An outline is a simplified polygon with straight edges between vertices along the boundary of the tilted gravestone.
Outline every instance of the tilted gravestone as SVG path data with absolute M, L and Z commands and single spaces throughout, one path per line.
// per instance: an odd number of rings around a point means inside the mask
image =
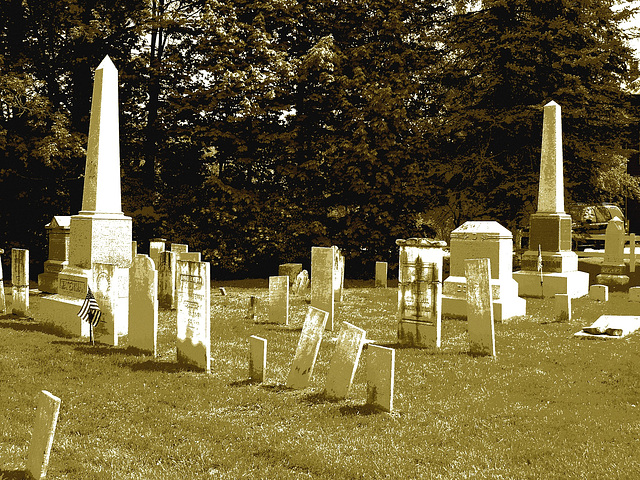
M 156 356 L 157 352 L 158 308 L 157 290 L 158 286 L 158 273 L 155 268 L 153 260 L 147 255 L 138 254 L 133 260 L 129 278 L 129 312 L 128 345 L 142 351 Z
M 309 307 L 298 343 L 292 365 L 286 381 L 286 386 L 289 388 L 301 389 L 306 387 L 312 375 L 318 353 L 328 318 L 328 313 L 312 306 Z
M 264 382 L 265 378 L 267 357 L 267 339 L 252 335 L 249 339 L 249 376 L 250 380 L 258 382 Z
M 189 262 L 177 261 L 177 286 L 178 290 L 177 311 L 177 358 L 179 363 L 183 363 L 203 370 L 209 374 L 211 353 L 210 340 L 210 264 L 206 262 Z
M 288 325 L 289 321 L 289 276 L 271 276 L 269 279 L 269 321 L 272 323 L 276 323 Z
M 335 350 L 330 361 L 328 372 L 325 385 L 325 396 L 332 398 L 341 399 L 347 396 L 353 380 L 359 361 L 366 338 L 366 331 L 347 322 L 343 322 L 337 341 Z
M 393 410 L 395 358 L 395 349 L 371 344 L 367 345 L 366 362 L 367 394 L 367 404 L 375 406 L 389 412 Z
M 490 282 L 491 276 L 490 261 L 487 257 L 479 259 L 470 259 L 465 261 L 465 271 L 467 287 L 466 292 L 468 305 L 467 326 L 470 344 L 470 353 L 480 355 L 496 355 L 492 296 Z
M 11 264 L 12 270 L 12 295 L 13 299 L 12 308 L 12 313 L 15 315 L 27 316 L 29 309 L 29 250 L 23 249 L 14 249 L 12 251 L 12 260 Z
M 312 247 L 311 258 L 311 306 L 315 307 L 328 313 L 328 319 L 325 326 L 329 330 L 333 330 L 334 308 L 335 293 L 334 286 L 334 271 L 336 267 L 336 256 L 333 248 L 329 247 Z
M 177 253 L 169 251 L 164 251 L 159 254 L 159 264 L 157 265 L 158 277 L 158 300 L 159 306 L 163 308 L 175 310 L 177 305 L 176 276 L 176 261 Z
M 38 397 L 35 422 L 31 438 L 31 442 L 29 447 L 26 468 L 28 475 L 32 478 L 38 480 L 45 478 L 47 470 L 58 418 L 60 409 L 61 399 L 42 389 Z

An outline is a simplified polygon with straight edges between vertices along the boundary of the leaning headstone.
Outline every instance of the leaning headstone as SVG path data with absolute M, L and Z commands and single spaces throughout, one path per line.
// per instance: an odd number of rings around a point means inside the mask
M 38 397 L 35 422 L 31 438 L 31 442 L 29 447 L 26 465 L 26 470 L 30 478 L 38 480 L 45 478 L 47 471 L 49 460 L 59 414 L 61 399 L 53 395 L 46 390 L 42 390 Z
M 325 395 L 330 398 L 342 399 L 346 397 L 352 384 L 366 338 L 366 331 L 347 322 L 343 322 L 337 341 L 335 350 L 330 361 L 329 368 L 325 384 Z
M 177 286 L 178 290 L 177 309 L 177 362 L 190 365 L 210 373 L 210 358 L 211 354 L 210 341 L 210 264 L 206 262 L 187 262 L 177 261 Z
M 375 287 L 380 288 L 387 288 L 387 276 L 388 266 L 387 262 L 376 262 L 375 269 Z
M 0 249 L 0 314 L 6 313 L 6 303 L 4 287 L 3 275 L 2 258 L 2 254 L 4 253 L 4 249 Z
M 249 365 L 249 376 L 250 380 L 258 382 L 264 382 L 265 380 L 266 365 L 267 359 L 267 339 L 252 335 L 249 339 L 249 348 L 250 352 Z
M 159 268 L 160 262 L 160 257 L 162 253 L 166 251 L 166 239 L 162 238 L 154 238 L 149 241 L 149 256 L 153 261 L 156 268 Z
M 612 289 L 621 290 L 627 288 L 629 281 L 629 277 L 626 273 L 626 267 L 624 259 L 625 231 L 624 221 L 616 216 L 608 222 L 605 235 L 605 252 L 600 274 L 596 276 L 596 281 L 600 284 L 609 286 Z
M 371 344 L 367 346 L 366 361 L 367 397 L 367 404 L 374 406 L 389 412 L 393 411 L 394 383 L 395 359 L 395 349 Z
M 344 257 L 337 246 L 332 246 L 335 255 L 334 272 L 333 283 L 334 281 L 334 301 L 340 303 L 342 302 L 343 289 L 344 285 L 344 281 L 345 261 Z
M 94 263 L 95 288 L 93 292 L 101 312 L 100 320 L 94 329 L 94 337 L 95 341 L 114 346 L 118 346 L 118 333 L 115 316 L 116 305 L 118 297 L 118 287 L 117 270 L 115 265 Z
M 328 313 L 312 306 L 309 307 L 297 346 L 293 362 L 285 384 L 288 388 L 301 389 L 306 387 L 312 375 L 323 334 L 328 318 Z
M 296 277 L 293 286 L 292 291 L 293 295 L 300 295 L 304 294 L 309 287 L 309 276 L 307 270 L 302 270 Z
M 269 322 L 288 325 L 289 321 L 289 276 L 271 276 L 269 279 Z
M 289 285 L 292 286 L 297 276 L 302 270 L 302 263 L 287 263 L 279 265 L 278 270 L 278 276 L 289 276 Z
M 490 281 L 491 277 L 490 262 L 488 258 L 466 260 L 465 271 L 467 282 L 467 298 L 468 304 L 467 327 L 469 335 L 471 354 L 496 356 L 493 310 Z
M 311 258 L 311 306 L 315 307 L 328 313 L 329 316 L 325 326 L 329 330 L 333 330 L 334 326 L 334 301 L 335 297 L 334 282 L 334 275 L 336 255 L 333 248 L 329 247 L 312 247 Z
M 176 276 L 176 253 L 171 251 L 163 251 L 158 257 L 160 262 L 157 266 L 158 276 L 158 305 L 163 308 L 175 310 L 177 305 Z
M 571 312 L 571 297 L 567 294 L 556 294 L 554 298 L 555 308 L 555 318 L 561 321 L 570 321 L 572 317 Z
M 153 260 L 147 255 L 138 254 L 133 260 L 129 278 L 129 312 L 128 345 L 156 357 L 157 351 L 158 311 L 158 273 L 154 266 Z
M 14 249 L 12 251 L 12 260 L 11 264 L 12 272 L 12 295 L 13 299 L 12 308 L 12 314 L 24 316 L 28 314 L 29 308 L 29 250 L 23 249 Z
M 605 302 L 608 301 L 609 286 L 600 284 L 595 284 L 590 286 L 589 293 L 589 297 L 593 300 Z
M 71 216 L 54 216 L 50 223 L 45 226 L 48 236 L 48 259 L 44 264 L 44 272 L 38 275 L 38 289 L 43 292 L 48 293 L 57 293 L 58 289 L 58 275 L 68 263 L 69 255 L 70 227 Z

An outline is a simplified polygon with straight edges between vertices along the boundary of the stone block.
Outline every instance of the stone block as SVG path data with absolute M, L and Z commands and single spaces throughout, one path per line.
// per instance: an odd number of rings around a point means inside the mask
M 249 339 L 249 379 L 258 382 L 264 382 L 266 377 L 267 353 L 267 339 L 252 335 Z
M 50 455 L 58 419 L 61 402 L 61 399 L 53 395 L 46 390 L 42 390 L 38 397 L 35 422 L 27 457 L 26 468 L 27 473 L 30 478 L 39 480 L 45 478 L 47 472 Z
M 467 326 L 470 344 L 470 353 L 478 355 L 496 355 L 495 346 L 495 338 L 493 312 L 493 305 L 491 296 L 490 277 L 490 260 L 486 258 L 466 260 L 465 270 L 467 281 L 467 299 L 468 305 Z
M 563 213 L 555 213 L 551 214 L 545 213 L 536 213 L 531 215 L 530 220 L 530 230 L 529 249 L 537 251 L 538 245 L 540 245 L 542 251 L 550 252 L 571 251 L 571 216 Z
M 90 334 L 90 330 L 89 323 L 80 319 L 77 315 L 82 306 L 83 299 L 57 294 L 44 296 L 40 300 L 40 308 L 38 317 L 43 324 L 49 325 L 60 331 L 64 334 L 76 337 L 89 338 Z
M 312 375 L 325 328 L 328 320 L 329 313 L 312 306 L 309 306 L 297 346 L 295 354 L 286 382 L 287 388 L 301 389 L 306 387 Z
M 337 341 L 335 350 L 331 358 L 325 384 L 325 395 L 330 398 L 341 399 L 346 398 L 352 383 L 359 361 L 366 338 L 366 331 L 347 322 L 343 322 Z
M 608 301 L 608 297 L 609 289 L 607 285 L 599 284 L 595 284 L 590 286 L 589 293 L 589 297 L 593 300 L 600 301 L 604 301 L 604 302 Z
M 158 272 L 155 268 L 153 260 L 149 256 L 138 254 L 133 260 L 129 275 L 129 310 L 128 345 L 156 357 L 157 353 L 158 307 Z
M 271 276 L 269 279 L 269 322 L 288 325 L 289 321 L 289 276 Z
M 367 397 L 367 404 L 374 406 L 389 412 L 393 410 L 394 387 L 395 365 L 395 349 L 371 344 L 367 346 L 366 361 Z
M 522 270 L 513 273 L 513 278 L 518 282 L 518 295 L 522 297 L 544 297 L 554 296 L 559 293 L 564 293 L 568 294 L 573 298 L 578 298 L 588 294 L 589 288 L 589 274 L 578 270 L 566 272 L 545 273 L 543 276 L 543 284 L 541 287 L 540 278 L 540 274 L 536 271 L 526 271 Z
M 601 273 L 596 276 L 596 281 L 600 284 L 605 285 L 609 287 L 611 291 L 625 291 L 628 287 L 629 281 L 629 277 L 626 275 L 611 274 L 605 273 Z

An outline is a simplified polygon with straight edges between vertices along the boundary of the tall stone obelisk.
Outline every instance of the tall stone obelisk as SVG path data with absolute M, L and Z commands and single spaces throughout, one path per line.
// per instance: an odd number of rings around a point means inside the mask
M 131 264 L 132 218 L 123 214 L 121 204 L 118 92 L 118 72 L 108 55 L 100 64 L 95 72 L 88 140 L 82 207 L 79 213 L 70 218 L 69 263 L 59 274 L 58 296 L 53 300 L 71 305 L 59 315 L 67 317 L 77 303 L 76 299 L 84 299 L 89 285 L 94 293 L 113 281 L 118 283 L 108 291 L 118 292 L 115 300 L 114 321 L 118 334 L 126 334 L 128 322 L 128 270 Z M 115 278 L 94 277 L 95 264 L 109 264 L 115 266 Z M 75 329 L 75 319 L 67 318 L 61 326 L 72 333 L 84 332 L 83 325 Z M 70 321 L 74 328 L 67 328 Z
M 519 296 L 552 296 L 556 294 L 569 294 L 572 299 L 588 294 L 588 273 L 578 271 L 578 258 L 576 253 L 571 251 L 571 218 L 564 210 L 564 194 L 563 169 L 561 107 L 552 100 L 544 108 L 538 203 L 537 212 L 530 216 L 529 250 L 523 254 L 521 266 L 522 270 L 513 274 L 513 278 L 519 283 Z M 542 259 L 542 274 L 538 268 L 540 250 Z

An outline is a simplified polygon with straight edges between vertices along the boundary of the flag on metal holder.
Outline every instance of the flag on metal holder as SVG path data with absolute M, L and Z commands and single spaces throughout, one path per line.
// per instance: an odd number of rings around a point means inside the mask
M 80 310 L 77 315 L 84 321 L 88 322 L 90 326 L 90 339 L 93 344 L 93 329 L 99 322 L 101 315 L 101 311 L 99 306 L 94 296 L 89 287 L 88 287 L 86 296 Z
M 538 273 L 539 271 L 542 296 L 544 297 L 543 292 L 543 275 L 542 258 L 541 247 L 539 243 L 538 247 L 537 265 L 537 269 Z

